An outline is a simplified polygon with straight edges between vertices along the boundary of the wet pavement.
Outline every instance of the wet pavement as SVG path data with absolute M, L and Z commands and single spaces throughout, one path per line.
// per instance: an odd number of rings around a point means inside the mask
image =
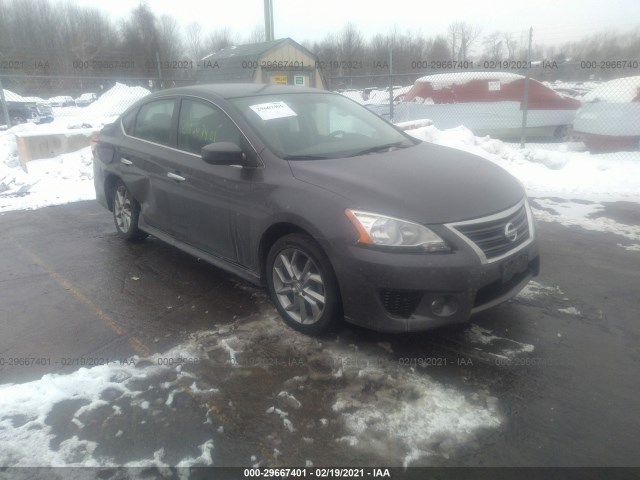
M 411 335 L 379 334 L 348 325 L 322 338 L 306 337 L 284 326 L 264 291 L 151 238 L 139 244 L 124 243 L 115 234 L 109 213 L 91 201 L 33 211 L 5 213 L 0 218 L 0 466 L 19 465 L 253 466 L 423 466 L 639 466 L 640 423 L 639 312 L 640 253 L 620 247 L 620 236 L 540 222 L 542 273 L 516 299 L 473 318 L 471 324 Z M 634 222 L 636 212 L 627 205 L 607 204 L 607 210 Z

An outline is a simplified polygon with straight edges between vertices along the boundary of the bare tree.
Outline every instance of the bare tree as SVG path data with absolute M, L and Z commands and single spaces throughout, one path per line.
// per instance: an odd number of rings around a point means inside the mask
M 250 44 L 256 43 L 260 43 L 265 41 L 265 33 L 263 25 L 256 25 L 251 32 L 247 38 L 245 43 Z
M 201 59 L 201 55 L 203 48 L 203 37 L 202 26 L 196 22 L 187 25 L 185 39 L 186 37 L 186 52 L 188 57 L 194 61 L 197 61 Z
M 215 52 L 227 47 L 231 46 L 235 43 L 233 35 L 231 31 L 228 27 L 225 27 L 214 30 L 209 36 L 206 42 L 206 52 L 207 54 Z
M 508 60 L 512 60 L 516 57 L 517 47 L 518 49 L 518 44 L 514 37 L 512 33 L 504 32 L 502 36 L 505 49 L 506 49 L 507 57 Z
M 160 55 L 163 60 L 172 60 L 181 58 L 184 48 L 180 33 L 180 29 L 178 23 L 174 17 L 167 15 L 163 15 L 160 19 L 159 23 Z
M 449 27 L 449 31 L 452 53 L 457 60 L 463 61 L 468 60 L 469 57 L 474 44 L 479 37 L 481 32 L 481 27 L 464 22 L 456 22 Z
M 129 18 L 124 20 L 121 25 L 122 45 L 122 49 L 131 53 L 131 55 L 135 60 L 136 65 L 141 71 L 155 76 L 157 68 L 155 65 L 160 48 L 156 17 L 147 4 L 143 2 L 139 6 L 132 10 Z
M 434 39 L 429 48 L 427 58 L 432 59 L 437 61 L 448 60 L 452 59 L 452 55 L 446 38 L 442 36 L 439 36 Z
M 503 57 L 503 46 L 504 48 L 503 35 L 499 31 L 495 31 L 495 32 L 486 36 L 483 41 L 485 58 L 492 61 L 501 60 Z

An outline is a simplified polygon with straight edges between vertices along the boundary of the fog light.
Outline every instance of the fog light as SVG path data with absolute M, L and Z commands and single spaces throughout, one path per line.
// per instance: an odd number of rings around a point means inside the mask
M 441 296 L 434 299 L 431 305 L 431 309 L 434 315 L 438 316 L 443 317 L 451 316 L 457 312 L 458 306 L 456 299 L 452 296 Z

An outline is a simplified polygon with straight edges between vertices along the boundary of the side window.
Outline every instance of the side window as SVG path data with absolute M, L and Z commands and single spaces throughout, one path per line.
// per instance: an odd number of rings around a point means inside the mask
M 217 142 L 230 142 L 242 146 L 241 140 L 242 136 L 239 130 L 227 115 L 220 109 L 212 105 L 193 100 L 183 99 L 180 114 L 178 128 L 178 149 L 199 155 L 203 146 Z
M 133 135 L 138 138 L 165 145 L 169 145 L 171 137 L 171 127 L 172 119 L 175 103 L 174 99 L 154 101 L 146 104 L 141 107 L 136 118 L 134 131 Z
M 127 113 L 122 119 L 122 125 L 124 130 L 126 134 L 131 135 L 133 132 L 134 121 L 138 110 L 137 108 Z

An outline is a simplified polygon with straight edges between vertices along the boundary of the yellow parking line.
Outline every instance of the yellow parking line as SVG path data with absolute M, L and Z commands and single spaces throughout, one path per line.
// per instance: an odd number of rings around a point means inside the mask
M 129 332 L 115 319 L 99 307 L 88 297 L 80 291 L 69 281 L 57 272 L 51 268 L 36 254 L 14 240 L 11 242 L 28 257 L 32 261 L 41 268 L 57 283 L 80 303 L 87 307 L 115 333 L 120 336 L 124 336 Z M 134 337 L 129 337 L 129 342 L 136 353 L 142 356 L 149 356 L 151 352 L 140 340 Z

